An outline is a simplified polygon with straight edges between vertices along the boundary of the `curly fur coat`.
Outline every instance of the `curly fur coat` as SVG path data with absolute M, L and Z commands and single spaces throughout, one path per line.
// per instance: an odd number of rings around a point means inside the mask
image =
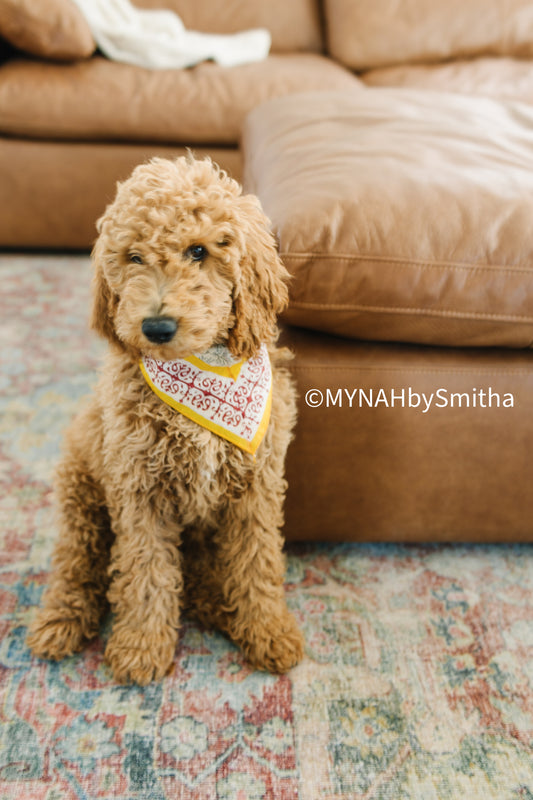
M 106 658 L 117 680 L 146 684 L 165 675 L 172 667 L 182 610 L 188 608 L 205 626 L 217 626 L 237 643 L 254 666 L 276 672 L 288 671 L 303 655 L 303 638 L 285 604 L 281 529 L 285 489 L 284 460 L 295 418 L 295 395 L 285 363 L 288 353 L 276 348 L 276 316 L 287 302 L 287 277 L 257 198 L 242 194 L 240 186 L 208 160 L 197 161 L 189 157 L 170 161 L 158 158 L 136 168 L 130 178 L 118 186 L 116 197 L 98 223 L 99 236 L 93 250 L 94 282 L 93 328 L 108 339 L 110 347 L 96 391 L 68 431 L 56 483 L 60 527 L 54 555 L 54 566 L 43 604 L 31 626 L 28 641 L 35 656 L 56 659 L 72 654 L 97 634 L 102 613 L 109 602 L 115 618 L 106 649 Z M 267 343 L 274 377 L 270 424 L 255 458 L 164 404 L 148 386 L 138 366 L 142 354 L 168 361 L 206 350 L 215 343 L 225 344 L 236 358 L 253 358 L 262 343 Z M 155 335 L 145 320 L 155 321 Z

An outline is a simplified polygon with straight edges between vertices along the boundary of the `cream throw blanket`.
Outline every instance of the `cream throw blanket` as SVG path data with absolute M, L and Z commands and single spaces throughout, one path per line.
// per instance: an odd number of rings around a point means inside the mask
M 254 29 L 235 34 L 223 35 L 201 33 L 186 30 L 179 16 L 168 10 L 143 10 L 133 7 L 128 0 L 73 0 L 85 17 L 98 47 L 110 59 L 149 68 L 159 69 L 170 68 L 186 68 L 205 60 L 211 59 L 226 67 L 264 59 L 269 52 L 271 41 L 270 33 L 265 29 Z

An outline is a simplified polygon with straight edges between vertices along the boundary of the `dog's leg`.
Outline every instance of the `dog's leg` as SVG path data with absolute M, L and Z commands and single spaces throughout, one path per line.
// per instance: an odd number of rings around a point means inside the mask
M 92 477 L 75 447 L 66 456 L 58 471 L 56 482 L 56 492 L 59 505 L 59 530 L 53 557 L 53 571 L 43 599 L 44 604 L 29 627 L 28 644 L 35 656 L 58 660 L 81 649 L 85 642 L 97 634 L 101 616 L 106 606 L 105 596 L 108 583 L 107 570 L 111 537 L 110 525 L 102 489 Z
M 184 590 L 184 611 L 196 619 L 206 629 L 218 628 L 225 629 L 227 616 L 224 611 L 224 598 L 222 592 L 221 575 L 215 547 L 213 543 L 213 530 L 193 530 L 187 529 L 184 533 L 181 551 L 183 562 Z
M 120 682 L 132 681 L 144 685 L 162 678 L 171 668 L 178 635 L 182 582 L 179 551 L 180 531 L 173 521 L 161 513 L 161 508 L 147 499 L 141 507 L 137 498 L 120 503 L 121 509 L 115 528 L 117 535 L 112 549 L 110 570 L 111 580 L 108 596 L 115 618 L 105 654 L 116 680 Z M 160 506 L 165 506 L 164 500 L 158 497 Z
M 282 520 L 283 490 L 265 486 L 260 477 L 256 486 L 230 505 L 225 522 L 217 536 L 219 570 L 224 601 L 225 621 L 221 626 L 240 647 L 253 667 L 282 674 L 298 663 L 303 656 L 304 640 L 293 616 L 287 608 L 283 585 L 285 562 L 282 550 L 283 542 L 279 530 Z

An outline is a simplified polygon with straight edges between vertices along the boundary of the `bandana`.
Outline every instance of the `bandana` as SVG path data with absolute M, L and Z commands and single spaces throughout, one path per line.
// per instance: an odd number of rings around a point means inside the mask
M 272 376 L 270 362 L 266 346 L 262 345 L 257 355 L 248 360 L 237 361 L 224 345 L 215 345 L 205 352 L 170 361 L 162 361 L 144 355 L 140 363 L 142 373 L 148 384 L 161 400 L 190 419 L 249 453 L 254 454 L 263 438 L 269 423 L 271 407 Z

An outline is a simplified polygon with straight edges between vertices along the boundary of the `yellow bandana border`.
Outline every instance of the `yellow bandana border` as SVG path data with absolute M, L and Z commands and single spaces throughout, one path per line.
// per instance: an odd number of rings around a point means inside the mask
M 236 434 L 209 420 L 163 392 L 153 383 L 141 359 L 140 368 L 142 373 L 150 388 L 163 402 L 198 424 L 254 456 L 266 432 L 270 420 L 272 397 L 272 384 L 271 384 L 263 417 L 254 437 L 250 442 Z M 239 365 L 239 372 L 243 361 Z M 229 369 L 225 367 L 219 369 Z
M 240 373 L 242 367 L 244 363 L 244 359 L 230 366 L 214 366 L 207 363 L 197 356 L 193 355 L 182 359 L 202 370 L 218 374 L 225 377 L 229 377 L 236 381 Z

